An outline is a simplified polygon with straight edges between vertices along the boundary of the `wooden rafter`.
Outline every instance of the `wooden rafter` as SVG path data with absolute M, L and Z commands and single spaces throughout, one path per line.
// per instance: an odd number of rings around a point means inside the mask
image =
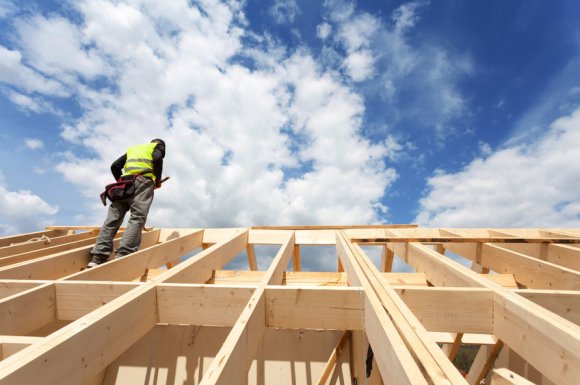
M 431 229 L 408 225 L 382 225 L 374 226 L 299 226 L 211 229 L 146 229 L 139 252 L 84 271 L 99 228 L 94 226 L 54 226 L 38 232 L 0 238 L 0 385 L 36 383 L 41 372 L 43 384 L 105 384 L 115 379 L 107 367 L 161 327 L 229 328 L 201 370 L 195 384 L 248 384 L 257 369 L 259 381 L 268 382 L 268 367 L 274 364 L 263 354 L 268 335 L 274 330 L 322 330 L 336 333 L 318 353 L 318 362 L 309 366 L 303 382 L 294 371 L 294 384 L 351 382 L 339 377 L 348 372 L 363 382 L 366 339 L 373 349 L 378 369 L 368 383 L 455 384 L 477 383 L 486 375 L 496 384 L 528 384 L 527 374 L 534 383 L 548 381 L 560 385 L 574 384 L 580 376 L 580 229 Z M 338 272 L 301 272 L 300 246 L 335 246 L 339 261 Z M 450 362 L 460 345 L 481 345 L 466 381 Z M 492 369 L 502 346 L 525 361 L 526 372 L 518 372 L 518 367 Z M 254 245 L 275 245 L 280 248 L 266 271 L 258 271 Z M 245 250 L 248 260 L 248 271 L 223 270 L 226 265 Z M 413 268 L 413 273 L 390 272 L 395 255 Z M 362 246 L 380 246 L 383 254 L 375 267 Z M 477 272 L 452 260 L 455 253 L 472 261 Z M 351 338 L 348 356 L 339 352 Z M 296 271 L 288 271 L 291 258 Z

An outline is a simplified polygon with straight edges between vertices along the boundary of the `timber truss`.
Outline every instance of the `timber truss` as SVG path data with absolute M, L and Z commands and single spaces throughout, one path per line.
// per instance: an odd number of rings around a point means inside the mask
M 84 271 L 99 228 L 92 227 L 48 227 L 45 231 L 0 238 L 0 385 L 9 384 L 253 384 L 271 385 L 352 384 L 464 385 L 469 384 L 580 384 L 580 229 L 458 229 L 418 228 L 412 225 L 377 226 L 271 227 L 211 229 L 150 229 L 144 232 L 140 251 Z M 321 258 L 316 247 L 329 251 L 324 258 L 332 258 L 333 272 L 302 272 L 308 258 Z M 472 348 L 475 357 L 465 377 L 451 362 L 459 350 Z M 246 257 L 248 269 L 224 270 L 227 265 Z M 391 272 L 394 259 L 397 265 L 408 265 L 410 273 Z

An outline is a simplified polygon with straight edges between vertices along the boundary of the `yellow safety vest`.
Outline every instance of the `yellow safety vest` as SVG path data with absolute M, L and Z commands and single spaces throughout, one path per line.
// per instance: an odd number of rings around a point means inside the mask
M 153 152 L 157 143 L 149 143 L 145 144 L 132 146 L 127 149 L 127 159 L 124 168 L 124 172 L 123 176 L 130 175 L 142 175 L 146 177 L 150 177 L 155 183 L 155 176 L 153 172 Z

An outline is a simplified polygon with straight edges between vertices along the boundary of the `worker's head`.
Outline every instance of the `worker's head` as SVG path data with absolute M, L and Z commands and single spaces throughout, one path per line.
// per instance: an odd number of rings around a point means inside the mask
M 151 140 L 151 143 L 157 143 L 157 144 L 156 148 L 160 149 L 162 151 L 163 155 L 164 158 L 165 154 L 165 150 L 166 148 L 165 146 L 165 142 L 161 139 L 157 139 L 159 138 Z

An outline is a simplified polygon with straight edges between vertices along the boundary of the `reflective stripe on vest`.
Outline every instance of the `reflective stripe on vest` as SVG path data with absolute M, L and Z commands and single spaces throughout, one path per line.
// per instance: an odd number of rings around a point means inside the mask
M 149 143 L 145 144 L 139 145 L 129 147 L 127 151 L 127 160 L 124 166 L 124 172 L 123 176 L 130 175 L 142 175 L 151 178 L 155 183 L 155 176 L 153 172 L 153 152 L 157 143 Z

